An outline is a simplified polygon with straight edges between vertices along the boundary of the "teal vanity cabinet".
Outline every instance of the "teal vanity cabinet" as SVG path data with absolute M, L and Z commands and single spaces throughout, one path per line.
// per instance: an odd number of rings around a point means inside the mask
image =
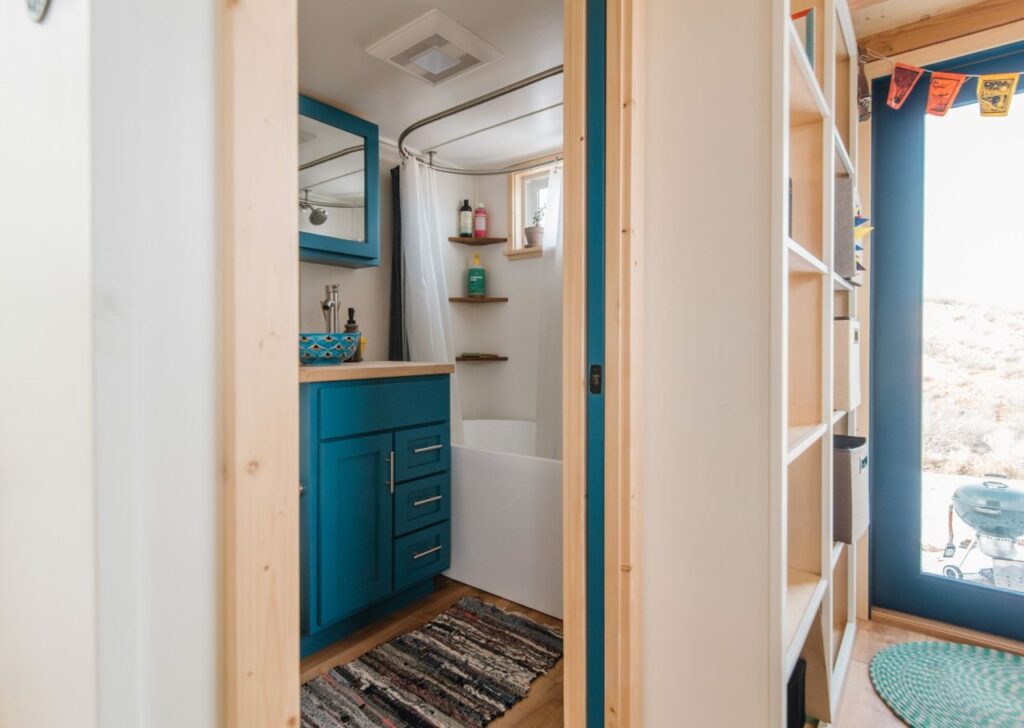
M 301 655 L 306 656 L 398 608 L 429 594 L 433 589 L 433 577 L 450 566 L 450 465 L 449 378 L 448 374 L 308 383 L 300 385 L 301 421 Z

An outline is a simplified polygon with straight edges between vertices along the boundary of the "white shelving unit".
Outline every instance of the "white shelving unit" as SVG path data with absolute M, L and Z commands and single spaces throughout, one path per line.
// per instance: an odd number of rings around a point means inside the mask
M 786 16 L 779 25 L 783 67 L 778 100 L 784 113 L 776 114 L 777 150 L 773 170 L 774 182 L 782 192 L 773 198 L 784 212 L 773 236 L 775 270 L 773 274 L 773 424 L 778 451 L 773 461 L 772 483 L 777 523 L 773 553 L 779 554 L 776 610 L 779 635 L 772 689 L 779 691 L 784 725 L 786 683 L 799 657 L 807 661 L 807 712 L 823 725 L 831 724 L 840 700 L 856 633 L 856 547 L 832 541 L 832 435 L 855 431 L 856 413 L 833 409 L 833 318 L 856 311 L 857 289 L 835 273 L 833 263 L 835 177 L 856 177 L 856 42 L 846 0 L 793 0 L 776 4 Z M 815 58 L 811 64 L 789 15 L 814 7 Z

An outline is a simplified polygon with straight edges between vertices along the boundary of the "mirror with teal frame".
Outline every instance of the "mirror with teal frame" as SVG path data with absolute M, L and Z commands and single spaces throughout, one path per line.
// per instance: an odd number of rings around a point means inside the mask
M 299 96 L 299 168 L 298 197 L 300 260 L 310 262 L 349 267 L 379 266 L 379 139 L 377 125 L 305 96 Z

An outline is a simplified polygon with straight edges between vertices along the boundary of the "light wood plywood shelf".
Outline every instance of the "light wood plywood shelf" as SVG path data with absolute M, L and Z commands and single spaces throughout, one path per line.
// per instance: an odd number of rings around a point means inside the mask
M 788 116 L 776 116 L 775 199 L 785 207 L 784 224 L 773 236 L 778 264 L 773 281 L 773 297 L 781 303 L 772 310 L 778 334 L 773 384 L 776 403 L 773 420 L 783 454 L 771 481 L 778 484 L 781 524 L 779 552 L 785 556 L 778 573 L 785 575 L 781 608 L 779 670 L 772 683 L 785 708 L 785 688 L 792 668 L 801 656 L 808 664 L 806 699 L 809 716 L 824 724 L 831 723 L 851 656 L 856 626 L 856 545 L 839 544 L 832 539 L 832 443 L 835 432 L 856 432 L 856 412 L 841 411 L 833 407 L 834 354 L 833 317 L 856 310 L 857 288 L 836 274 L 833 263 L 835 223 L 835 180 L 842 177 L 856 178 L 856 52 L 847 0 L 792 0 L 789 13 L 814 8 L 815 49 L 812 65 L 791 22 L 783 23 L 778 39 L 788 71 L 777 86 Z M 784 725 L 784 713 L 765 722 L 773 727 Z
M 824 436 L 828 429 L 827 424 L 819 424 L 815 425 L 790 427 L 787 436 L 787 464 L 792 463 Z
M 832 275 L 833 290 L 838 291 L 852 292 L 855 287 L 850 282 L 843 278 L 837 273 L 833 272 Z
M 785 619 L 785 628 L 783 634 L 783 643 L 785 647 L 785 673 L 791 672 L 796 663 L 827 588 L 828 580 L 817 574 L 791 568 L 787 572 Z
M 794 240 L 788 238 L 787 245 L 789 267 L 790 273 L 802 273 L 828 275 L 828 268 L 820 259 Z

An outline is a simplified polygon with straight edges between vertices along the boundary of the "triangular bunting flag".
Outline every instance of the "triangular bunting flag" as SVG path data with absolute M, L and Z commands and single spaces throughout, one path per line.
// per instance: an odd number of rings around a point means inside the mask
M 932 72 L 926 109 L 928 114 L 939 116 L 944 116 L 952 106 L 966 78 L 964 74 Z
M 1017 73 L 999 74 L 983 75 L 978 78 L 977 93 L 981 115 L 986 117 L 995 116 L 1007 116 L 1011 101 L 1016 89 L 1019 77 Z
M 896 62 L 892 73 L 887 103 L 892 109 L 899 109 L 910 94 L 918 81 L 924 73 L 924 69 Z

